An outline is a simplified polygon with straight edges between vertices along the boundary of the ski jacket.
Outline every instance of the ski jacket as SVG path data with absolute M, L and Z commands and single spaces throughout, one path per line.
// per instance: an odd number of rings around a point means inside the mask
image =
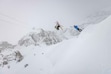
M 74 27 L 77 31 L 79 29 L 78 26 L 74 25 Z

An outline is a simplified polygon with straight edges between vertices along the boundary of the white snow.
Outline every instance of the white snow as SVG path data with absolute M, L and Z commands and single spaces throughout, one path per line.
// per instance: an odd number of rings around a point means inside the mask
M 65 54 L 64 55 L 64 56 L 60 62 L 58 63 L 57 64 L 54 68 L 52 72 L 52 74 L 110 74 L 111 72 L 111 44 L 110 46 L 111 42 L 111 33 L 110 35 L 111 29 L 110 30 L 111 25 L 111 16 L 104 21 L 96 25 L 90 26 L 89 26 L 84 30 L 82 32 L 79 36 L 76 42 L 74 41 L 76 40 L 70 40 L 71 45 L 67 43 L 68 49 L 66 50 L 70 50 Z
M 90 25 L 85 28 L 78 37 L 75 37 L 71 39 L 62 41 L 63 42 L 54 45 L 48 46 L 49 47 L 45 46 L 39 47 L 41 46 L 36 46 L 32 45 L 28 47 L 16 47 L 16 50 L 19 50 L 24 57 L 24 59 L 20 62 L 15 62 L 13 61 L 6 65 L 2 68 L 0 68 L 0 74 L 110 74 L 111 72 L 111 38 L 111 33 L 110 35 L 111 29 L 110 30 L 111 24 L 111 16 L 109 17 L 100 23 L 95 25 Z M 7 67 L 11 66 L 10 67 L 10 68 Z
M 10 0 L 11 1 L 6 0 L 4 1 L 0 0 L 0 70 L 0 74 L 111 74 L 111 20 L 111 9 L 110 0 L 92 0 L 94 1 L 84 0 L 80 1 L 74 0 L 52 0 L 54 1 L 48 0 L 45 1 L 41 0 L 27 0 L 29 1 L 23 0 L 16 0 L 18 1 Z M 58 22 L 63 26 L 63 30 L 56 31 L 54 27 L 56 21 L 60 21 Z M 80 25 L 78 26 L 84 30 L 81 33 L 75 30 L 73 26 L 75 24 Z M 95 13 L 93 15 L 89 15 L 93 13 Z M 106 8 L 104 9 L 101 8 Z

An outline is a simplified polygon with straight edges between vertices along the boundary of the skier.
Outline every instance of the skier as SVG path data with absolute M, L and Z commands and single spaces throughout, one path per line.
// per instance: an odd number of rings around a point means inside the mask
M 55 28 L 58 30 L 60 30 L 61 27 L 61 30 L 63 30 L 61 26 L 57 20 Z
M 74 28 L 80 32 L 83 30 L 81 29 L 76 25 L 74 25 Z

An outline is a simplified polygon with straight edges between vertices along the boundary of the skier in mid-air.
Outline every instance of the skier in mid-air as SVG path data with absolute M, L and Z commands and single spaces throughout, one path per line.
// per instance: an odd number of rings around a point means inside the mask
M 74 28 L 80 32 L 83 30 L 81 29 L 76 25 L 74 25 Z
M 57 20 L 55 28 L 58 30 L 60 30 L 61 27 L 61 30 L 63 30 L 61 26 Z

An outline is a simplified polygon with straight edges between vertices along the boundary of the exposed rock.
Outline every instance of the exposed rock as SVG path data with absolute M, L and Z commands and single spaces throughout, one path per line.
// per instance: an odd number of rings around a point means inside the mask
M 19 40 L 18 44 L 21 46 L 29 46 L 33 44 L 34 45 L 39 45 L 44 44 L 48 45 L 55 44 L 62 41 L 62 39 L 57 36 L 55 32 L 49 31 L 45 31 L 42 29 L 41 28 L 39 32 L 33 32 L 25 36 L 20 40 Z

